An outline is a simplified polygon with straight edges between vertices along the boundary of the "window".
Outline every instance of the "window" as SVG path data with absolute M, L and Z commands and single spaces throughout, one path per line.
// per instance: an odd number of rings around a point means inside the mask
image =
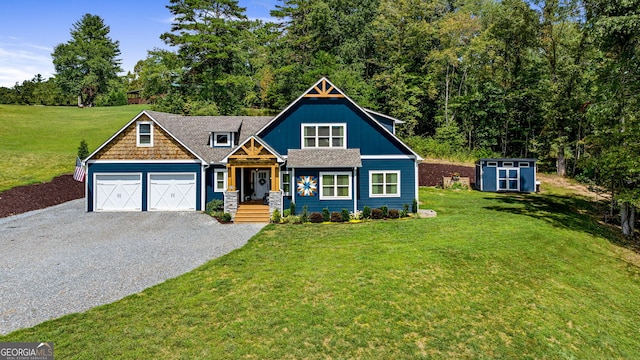
M 291 176 L 289 172 L 282 172 L 281 174 L 282 178 L 281 182 L 282 186 L 282 189 L 285 196 L 290 196 L 291 194 Z
M 400 197 L 400 171 L 370 171 L 370 197 Z
M 320 186 L 321 190 L 320 195 L 320 200 L 330 200 L 351 199 L 351 173 L 320 173 Z
M 525 168 L 526 167 L 530 167 L 530 164 L 527 162 L 519 162 L 519 167 Z
M 487 162 L 487 166 L 490 167 L 497 167 L 497 162 Z
M 148 122 L 138 122 L 137 125 L 137 146 L 153 146 L 153 140 L 152 123 Z
M 514 165 L 514 163 L 512 162 L 503 162 L 503 165 L 501 166 L 506 167 L 513 167 Z
M 214 133 L 213 136 L 213 146 L 231 146 L 231 138 L 232 138 L 230 133 Z
M 303 134 L 303 148 L 346 148 L 345 139 L 345 134 L 346 124 L 332 124 L 310 125 L 304 124 L 302 132 Z
M 223 192 L 227 190 L 227 173 L 226 169 L 215 169 L 214 172 L 214 191 L 217 192 Z

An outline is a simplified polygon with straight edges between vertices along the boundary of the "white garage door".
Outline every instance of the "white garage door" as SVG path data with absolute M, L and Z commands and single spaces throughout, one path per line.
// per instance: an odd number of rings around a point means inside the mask
M 95 174 L 95 211 L 142 211 L 142 174 Z
M 187 173 L 185 174 L 149 174 L 149 195 L 148 199 L 149 203 L 149 210 L 156 211 L 174 211 L 195 210 L 196 206 L 196 173 Z

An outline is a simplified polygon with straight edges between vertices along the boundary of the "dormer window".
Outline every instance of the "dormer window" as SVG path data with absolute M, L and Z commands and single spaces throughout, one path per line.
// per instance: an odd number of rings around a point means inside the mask
M 212 140 L 211 142 L 213 147 L 228 147 L 232 146 L 233 140 L 233 133 L 225 132 L 214 132 L 216 133 L 212 133 Z
M 142 147 L 149 147 L 153 146 L 153 128 L 151 122 L 137 122 L 137 146 Z

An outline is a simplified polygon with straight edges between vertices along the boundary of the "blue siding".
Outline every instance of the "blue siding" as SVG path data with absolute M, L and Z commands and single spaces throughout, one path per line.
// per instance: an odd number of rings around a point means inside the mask
M 482 187 L 483 191 L 488 191 L 493 192 L 497 191 L 497 167 L 488 167 L 484 164 L 482 167 Z
M 224 200 L 224 192 L 215 192 L 214 189 L 215 174 L 214 171 L 216 169 L 222 169 L 222 167 L 210 167 L 206 170 L 205 179 L 205 191 L 206 197 L 205 202 L 209 202 L 215 199 L 220 200 Z
M 360 148 L 361 155 L 374 155 L 383 154 L 392 155 L 411 154 L 397 139 L 382 128 L 376 121 L 371 119 L 346 99 L 326 99 L 302 98 L 276 121 L 258 135 L 282 155 L 288 154 L 288 149 L 301 149 L 301 125 L 305 123 L 347 123 L 347 148 Z
M 386 128 L 389 132 L 394 133 L 394 121 L 390 119 L 371 113 L 368 113 Z
M 353 197 L 355 192 L 353 185 L 353 169 L 295 169 L 295 178 L 292 185 L 295 199 L 297 213 L 302 213 L 303 206 L 308 205 L 308 212 L 321 212 L 323 208 L 328 208 L 331 212 L 336 211 L 338 212 L 346 208 L 351 212 L 353 211 L 354 203 Z M 319 172 L 348 172 L 352 174 L 352 197 L 348 200 L 321 200 L 319 195 L 321 191 L 319 177 Z M 297 179 L 302 176 L 314 176 L 317 182 L 318 190 L 315 196 L 301 196 L 297 194 L 296 187 Z
M 520 192 L 535 192 L 536 188 L 535 187 L 535 167 L 530 165 L 530 167 L 526 168 L 520 168 Z
M 514 164 L 506 168 L 519 169 L 519 192 L 535 192 L 536 188 L 536 161 L 531 159 L 482 159 L 478 165 L 481 169 L 483 175 L 479 178 L 481 182 L 477 187 L 483 191 L 494 192 L 498 191 L 498 183 L 497 168 L 502 168 L 506 162 Z M 489 161 L 497 164 L 497 166 L 488 166 Z M 523 163 L 529 164 L 528 167 L 524 167 L 518 166 Z
M 88 173 L 86 178 L 87 184 L 87 191 L 86 198 L 88 211 L 93 211 L 93 202 L 94 198 L 93 185 L 93 173 L 142 173 L 142 210 L 147 212 L 147 200 L 148 194 L 147 177 L 148 173 L 173 173 L 187 173 L 192 172 L 196 173 L 196 210 L 202 210 L 201 205 L 201 165 L 196 163 L 183 164 L 175 163 L 94 163 L 88 165 Z
M 409 209 L 415 197 L 415 173 L 416 169 L 414 160 L 410 159 L 381 159 L 377 160 L 363 160 L 363 167 L 359 169 L 359 194 L 358 207 L 360 211 L 366 206 L 373 208 L 379 208 L 385 204 L 390 209 L 403 209 L 404 204 L 409 204 Z M 370 178 L 369 173 L 372 170 L 400 171 L 400 197 L 369 197 Z

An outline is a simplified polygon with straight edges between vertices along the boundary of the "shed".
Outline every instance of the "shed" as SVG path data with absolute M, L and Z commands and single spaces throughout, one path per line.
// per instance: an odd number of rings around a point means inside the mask
M 476 188 L 481 191 L 494 192 L 536 192 L 536 159 L 526 158 L 482 158 L 476 165 Z

